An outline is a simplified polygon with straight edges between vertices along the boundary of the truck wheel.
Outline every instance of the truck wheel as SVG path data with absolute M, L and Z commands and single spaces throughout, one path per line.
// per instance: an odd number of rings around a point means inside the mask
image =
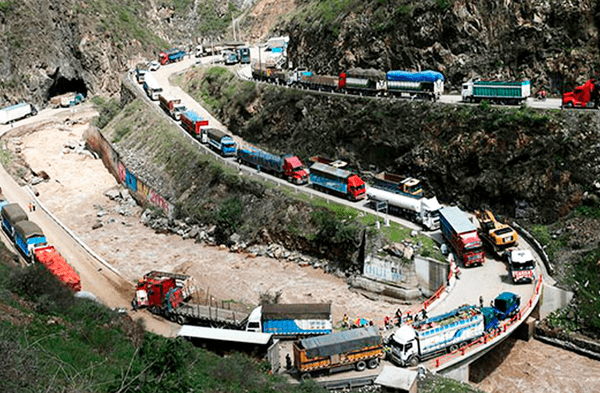
M 307 381 L 311 379 L 312 378 L 310 373 L 305 373 L 301 374 L 301 377 L 300 377 L 302 381 Z
M 367 364 L 367 367 L 370 369 L 374 369 L 378 366 L 379 362 L 379 359 L 375 358 L 376 359 L 370 359 Z
M 417 366 L 419 362 L 419 358 L 416 356 L 411 356 L 408 360 L 407 362 L 408 366 L 413 367 Z
M 454 344 L 450 346 L 449 349 L 449 353 L 451 353 L 457 350 L 458 348 L 459 347 L 455 344 Z
M 356 363 L 355 367 L 357 371 L 364 371 L 366 369 L 366 365 L 365 361 L 360 361 Z
M 183 325 L 186 323 L 185 317 L 181 316 L 183 315 L 178 315 L 180 316 L 177 316 L 176 321 L 178 324 Z
M 568 102 L 566 105 L 567 108 L 573 108 L 573 104 L 572 102 Z

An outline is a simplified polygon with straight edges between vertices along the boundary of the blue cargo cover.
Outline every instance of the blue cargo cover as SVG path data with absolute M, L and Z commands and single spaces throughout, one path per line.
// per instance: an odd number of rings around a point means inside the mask
M 413 72 L 397 70 L 387 72 L 386 77 L 388 81 L 413 82 L 434 82 L 438 80 L 445 81 L 444 75 L 439 72 L 435 71 L 429 70 L 418 72 Z
M 347 191 L 347 183 L 345 180 L 353 174 L 346 170 L 335 168 L 325 164 L 319 163 L 314 163 L 310 168 L 310 178 L 311 182 L 326 188 L 340 192 L 345 194 Z
M 187 110 L 189 111 L 184 112 L 184 116 L 193 122 L 196 122 L 200 120 L 203 120 L 203 118 L 198 115 L 198 114 L 191 110 Z
M 476 230 L 475 226 L 470 222 L 465 213 L 456 206 L 447 207 L 440 209 L 440 218 L 446 220 L 455 232 L 459 234 L 474 231 Z

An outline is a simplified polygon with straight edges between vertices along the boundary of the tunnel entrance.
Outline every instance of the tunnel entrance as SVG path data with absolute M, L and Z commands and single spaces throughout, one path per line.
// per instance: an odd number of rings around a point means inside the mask
M 56 79 L 52 85 L 48 90 L 46 97 L 47 100 L 50 100 L 50 98 L 55 96 L 71 92 L 80 93 L 87 97 L 88 90 L 84 80 L 80 78 L 68 79 L 61 76 Z

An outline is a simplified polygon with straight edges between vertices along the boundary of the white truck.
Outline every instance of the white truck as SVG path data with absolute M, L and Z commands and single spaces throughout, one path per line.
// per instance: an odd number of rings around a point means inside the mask
M 529 283 L 535 281 L 535 260 L 530 250 L 509 249 L 507 255 L 510 272 L 514 283 Z
M 144 80 L 143 87 L 146 93 L 151 100 L 156 101 L 159 99 L 159 95 L 163 92 L 163 90 L 159 83 L 156 80 L 152 74 L 146 73 Z
M 436 198 L 422 198 L 418 199 L 410 196 L 399 194 L 373 187 L 368 187 L 367 192 L 368 199 L 375 203 L 380 202 L 387 202 L 389 212 L 408 216 L 409 219 L 422 225 L 429 230 L 434 230 L 440 227 L 439 211 L 441 206 Z
M 482 336 L 485 331 L 485 321 L 483 311 L 473 306 L 465 305 L 444 314 L 410 324 L 403 325 L 393 334 L 387 343 L 389 350 L 387 354 L 391 361 L 400 366 L 415 366 L 422 361 L 447 352 L 451 352 Z
M 0 124 L 7 124 L 24 118 L 30 116 L 36 115 L 37 111 L 35 107 L 28 103 L 21 103 L 4 108 L 0 110 Z

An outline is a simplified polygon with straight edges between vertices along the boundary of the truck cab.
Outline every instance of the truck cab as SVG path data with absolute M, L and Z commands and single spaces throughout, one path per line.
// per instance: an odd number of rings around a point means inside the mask
M 509 250 L 508 255 L 508 263 L 512 278 L 515 283 L 532 282 L 535 280 L 535 260 L 530 250 Z
M 245 330 L 251 332 L 262 332 L 262 305 L 252 310 L 250 314 L 247 319 Z
M 403 325 L 393 334 L 389 340 L 394 342 L 388 347 L 390 348 L 388 355 L 394 363 L 403 366 L 416 366 L 420 361 L 419 356 L 420 352 L 419 350 L 417 336 L 415 330 L 409 325 Z
M 289 155 L 284 157 L 283 167 L 284 173 L 288 180 L 289 181 L 295 184 L 304 184 L 308 182 L 308 174 L 304 166 L 298 157 Z
M 516 294 L 509 292 L 503 292 L 495 298 L 492 302 L 492 306 L 495 310 L 497 314 L 498 319 L 501 321 L 508 318 L 512 318 L 514 316 L 519 312 L 520 306 L 520 296 Z
M 349 192 L 348 193 L 351 200 L 357 201 L 366 198 L 366 189 L 364 181 L 360 177 L 356 175 L 351 175 L 348 179 Z
M 562 106 L 569 108 L 575 107 L 584 108 L 597 108 L 599 103 L 600 89 L 599 83 L 593 79 L 590 79 L 584 84 L 575 88 L 573 91 L 564 93 L 562 97 Z

